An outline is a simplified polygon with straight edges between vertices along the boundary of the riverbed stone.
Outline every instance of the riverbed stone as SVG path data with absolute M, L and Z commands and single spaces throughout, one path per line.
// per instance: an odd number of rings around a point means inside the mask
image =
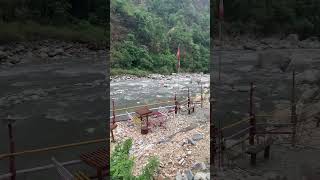
M 196 145 L 196 142 L 193 140 L 188 138 L 188 143 L 194 145 Z
M 187 178 L 187 180 L 193 180 L 194 176 L 191 170 L 189 169 L 185 171 L 185 174 Z
M 314 83 L 319 80 L 320 80 L 320 72 L 319 70 L 311 69 L 309 70 L 307 70 L 302 73 L 301 73 L 297 75 L 296 74 L 296 79 L 297 83 Z
M 209 173 L 199 172 L 195 174 L 194 179 L 195 180 L 209 180 L 210 178 L 210 174 Z
M 204 134 L 198 133 L 196 134 L 194 134 L 192 138 L 193 141 L 198 141 L 204 138 L 203 135 Z
M 203 162 L 198 162 L 193 164 L 191 169 L 194 170 L 206 170 L 207 169 L 205 163 Z
M 3 52 L 5 51 L 0 51 L 0 61 L 5 60 L 3 59 L 7 59 L 8 56 L 7 53 Z

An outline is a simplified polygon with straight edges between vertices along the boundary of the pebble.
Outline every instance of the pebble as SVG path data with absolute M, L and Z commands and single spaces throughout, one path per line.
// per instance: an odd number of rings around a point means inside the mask
M 197 141 L 201 140 L 202 138 L 203 140 L 203 134 L 197 133 L 198 134 L 194 134 L 192 138 L 192 140 Z
M 197 144 L 196 143 L 194 140 L 190 139 L 188 139 L 188 143 L 193 145 Z
M 184 161 L 184 158 L 181 158 L 179 162 L 180 165 L 182 165 Z
M 210 174 L 209 173 L 199 172 L 195 174 L 194 179 L 195 180 L 209 180 L 210 178 Z
M 182 180 L 182 176 L 180 172 L 181 171 L 178 171 L 176 176 L 176 180 Z
M 185 171 L 185 175 L 186 174 L 188 180 L 193 180 L 194 175 L 193 175 L 192 171 L 188 169 L 188 170 Z
M 192 165 L 192 170 L 206 170 L 207 169 L 205 163 L 201 162 L 198 162 Z

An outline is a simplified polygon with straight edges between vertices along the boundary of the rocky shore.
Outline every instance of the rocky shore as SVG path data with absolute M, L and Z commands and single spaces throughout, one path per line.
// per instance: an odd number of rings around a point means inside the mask
M 155 179 L 159 180 L 163 180 L 167 178 L 180 180 L 193 179 L 197 180 L 206 179 L 210 179 L 209 175 L 210 159 L 210 143 L 209 108 L 209 104 L 206 100 L 202 109 L 199 105 L 197 105 L 195 112 L 190 115 L 183 113 L 178 113 L 175 117 L 171 116 L 168 118 L 165 124 L 165 128 L 161 127 L 152 128 L 152 131 L 146 135 L 141 135 L 139 127 L 130 126 L 130 121 L 117 122 L 118 126 L 114 132 L 117 143 L 118 143 L 128 138 L 133 138 L 133 146 L 130 152 L 135 158 L 134 175 L 140 174 L 142 169 L 150 156 L 157 156 L 160 161 L 160 167 Z M 112 150 L 116 143 L 111 143 L 111 148 Z M 208 93 L 205 98 L 207 100 L 209 96 Z M 155 119 L 149 121 L 155 121 Z
M 55 40 L 38 40 L 40 41 L 27 42 L 23 42 L 0 45 L 0 65 L 4 65 L 11 66 L 15 64 L 32 62 L 35 61 L 44 61 L 48 62 L 61 59 L 79 58 L 83 59 L 87 58 L 92 59 L 95 57 L 106 57 L 108 52 L 104 49 L 88 44 L 74 43 Z
M 213 42 L 214 46 L 218 48 L 219 49 L 228 50 L 232 49 L 247 50 L 257 51 L 261 50 L 274 49 L 316 49 L 320 48 L 320 42 L 318 38 L 316 37 L 312 37 L 305 39 L 301 40 L 297 34 L 289 34 L 287 37 L 283 38 L 278 37 L 260 38 L 254 38 L 246 36 L 228 37 L 224 37 L 224 39 L 222 43 L 216 38 Z

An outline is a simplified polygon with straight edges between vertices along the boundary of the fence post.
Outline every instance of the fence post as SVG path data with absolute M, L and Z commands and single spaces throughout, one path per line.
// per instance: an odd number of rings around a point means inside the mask
M 177 101 L 176 92 L 174 97 L 175 107 L 175 114 L 177 114 L 178 106 L 177 108 L 178 104 Z
M 189 87 L 188 89 L 188 114 L 191 114 L 190 109 L 190 96 Z
M 203 108 L 203 90 L 202 87 L 203 88 L 202 85 L 201 81 L 200 80 L 201 87 L 201 108 Z
M 113 116 L 113 121 L 112 123 L 114 126 L 115 122 L 115 103 L 113 98 L 112 100 L 112 104 Z M 113 129 L 111 129 L 112 142 L 115 142 L 113 131 Z
M 296 114 L 296 110 L 295 93 L 295 69 L 293 69 L 292 76 L 292 94 L 291 105 L 292 103 L 291 112 L 291 122 L 293 123 L 292 134 L 292 146 L 295 146 L 296 136 L 296 129 L 297 121 Z
M 253 84 L 251 81 L 250 88 L 250 107 L 249 111 L 250 119 L 250 125 L 251 127 L 249 133 L 249 143 L 250 145 L 254 145 L 254 141 L 255 129 L 255 119 L 253 109 L 253 92 L 254 86 L 253 88 Z
M 13 136 L 13 132 L 12 123 L 10 119 L 8 119 L 8 125 L 9 135 L 10 149 L 10 153 L 15 153 L 15 144 Z M 15 180 L 16 178 L 16 173 L 15 158 L 14 156 L 10 156 L 10 168 L 11 176 L 11 180 Z
M 215 165 L 216 151 L 216 131 L 217 133 L 215 125 L 213 124 L 211 128 L 212 128 L 212 133 L 213 131 L 212 135 L 213 133 L 212 137 L 212 141 L 213 153 L 213 159 L 212 157 L 213 163 L 212 161 L 213 165 Z

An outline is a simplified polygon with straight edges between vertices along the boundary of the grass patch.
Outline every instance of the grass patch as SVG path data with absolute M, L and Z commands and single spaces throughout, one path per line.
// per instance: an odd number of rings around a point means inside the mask
M 111 76 L 124 75 L 133 75 L 139 77 L 145 77 L 149 75 L 151 73 L 149 72 L 144 70 L 140 70 L 135 68 L 136 69 L 127 69 L 129 70 L 125 69 L 115 68 L 111 68 Z
M 132 139 L 128 139 L 125 141 L 117 145 L 111 155 L 110 164 L 111 168 L 110 171 L 111 175 L 111 179 L 120 180 L 120 179 L 127 180 L 152 180 L 155 173 L 159 167 L 160 162 L 159 161 L 157 157 L 153 157 L 149 158 L 148 162 L 143 169 L 140 175 L 138 176 L 133 176 L 132 173 L 133 168 L 134 164 L 134 158 L 129 155 L 130 148 L 132 147 Z
M 41 25 L 31 21 L 29 21 L 24 23 L 20 22 L 12 22 L 8 23 L 0 22 L 0 43 L 2 44 L 6 43 L 24 41 L 33 40 L 50 39 L 54 39 L 66 41 L 86 43 L 90 43 L 95 44 L 99 46 L 105 45 L 105 43 L 109 41 L 109 37 L 105 31 L 103 27 L 94 26 L 86 22 L 65 26 Z

